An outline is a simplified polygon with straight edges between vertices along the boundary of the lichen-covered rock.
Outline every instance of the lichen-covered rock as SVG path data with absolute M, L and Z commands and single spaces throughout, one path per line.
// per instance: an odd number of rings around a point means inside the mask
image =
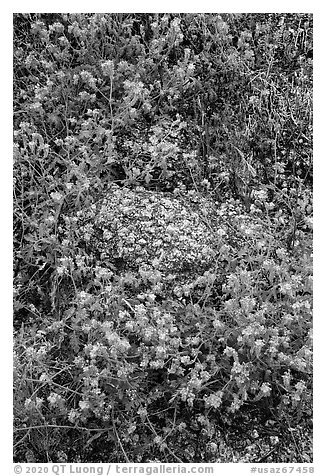
M 164 276 L 173 275 L 197 274 L 209 268 L 215 259 L 218 248 L 218 241 L 205 221 L 205 210 L 199 204 L 196 211 L 189 201 L 159 192 L 148 191 L 143 188 L 131 189 L 112 186 L 107 196 L 101 203 L 99 210 L 96 215 L 94 225 L 96 232 L 93 238 L 93 244 L 101 254 L 102 259 L 118 264 L 119 269 L 134 271 L 150 269 L 155 269 Z

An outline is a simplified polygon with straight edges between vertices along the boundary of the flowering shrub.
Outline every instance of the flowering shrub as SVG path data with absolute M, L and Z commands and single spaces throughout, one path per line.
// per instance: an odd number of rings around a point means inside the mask
M 57 461 L 202 462 L 261 461 L 270 454 L 273 462 L 310 462 L 310 444 L 312 352 L 312 222 L 311 105 L 312 33 L 311 16 L 304 14 L 18 14 L 14 16 L 14 267 L 14 338 L 15 461 L 36 462 Z

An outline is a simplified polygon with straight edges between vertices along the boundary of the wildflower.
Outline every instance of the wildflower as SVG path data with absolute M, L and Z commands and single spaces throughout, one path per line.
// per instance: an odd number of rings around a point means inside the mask
M 276 253 L 279 258 L 281 259 L 285 259 L 287 256 L 287 251 L 283 248 L 278 248 L 277 250 L 276 248 Z
M 41 407 L 44 401 L 44 399 L 42 398 L 36 397 L 35 400 L 28 398 L 26 399 L 24 405 L 26 410 L 28 411 L 32 411 L 36 409 L 39 410 Z
M 162 437 L 158 436 L 156 436 L 153 441 L 154 441 L 155 444 L 159 445 L 161 444 L 163 440 L 162 441 Z
M 84 304 L 88 301 L 91 296 L 90 294 L 84 291 L 80 291 L 82 292 L 79 292 L 78 297 L 80 301 L 81 304 Z
M 78 367 L 83 368 L 85 364 L 85 362 L 83 358 L 79 356 L 74 358 L 74 364 Z
M 114 62 L 111 60 L 107 60 L 101 64 L 102 71 L 105 76 L 109 76 L 112 77 L 114 72 Z
M 217 235 L 221 237 L 227 234 L 226 233 L 222 228 L 219 228 L 216 233 L 217 233 Z
M 296 383 L 295 387 L 297 391 L 297 392 L 301 394 L 306 388 L 306 386 L 304 382 L 302 381 L 300 381 Z
M 42 104 L 40 102 L 37 102 L 33 103 L 28 107 L 32 110 L 41 112 L 43 111 Z M 32 145 L 32 143 L 29 144 Z
M 46 223 L 49 224 L 53 224 L 55 221 L 55 219 L 53 215 L 49 215 L 45 220 Z
M 289 296 L 293 296 L 293 290 L 292 283 L 288 282 L 284 282 L 280 284 L 280 291 L 284 294 Z
M 187 65 L 187 71 L 190 75 L 191 74 L 195 71 L 195 65 L 192 63 L 191 63 Z
M 218 319 L 214 319 L 212 323 L 215 330 L 216 329 L 220 329 L 224 327 L 224 324 Z
M 82 410 L 86 410 L 89 409 L 90 405 L 89 406 L 89 402 L 82 400 L 83 401 L 79 401 L 79 406 Z
M 234 413 L 241 407 L 241 401 L 239 399 L 237 395 L 235 395 L 234 398 L 234 400 L 231 405 L 230 410 L 233 414 Z
M 95 359 L 98 355 L 101 355 L 101 348 L 104 347 L 100 345 L 102 344 L 96 343 L 98 344 L 88 346 L 89 352 L 89 356 L 90 354 L 91 359 Z
M 261 351 L 265 343 L 262 339 L 257 339 L 254 343 L 255 353 L 258 358 L 261 353 Z
M 37 354 L 37 353 L 34 347 L 28 347 L 26 350 L 26 356 L 31 359 L 35 358 Z
M 282 317 L 284 318 L 282 319 L 285 325 L 289 324 L 294 320 L 293 316 L 289 315 L 291 314 L 286 314 Z M 293 307 L 295 308 L 294 304 Z
M 52 199 L 56 202 L 60 203 L 63 197 L 63 195 L 58 192 L 52 192 L 50 195 Z
M 185 355 L 187 356 L 181 356 L 181 358 L 180 359 L 181 363 L 185 364 L 189 364 L 190 363 L 190 359 L 189 355 Z
M 215 442 L 211 442 L 207 445 L 210 452 L 215 453 L 218 451 L 218 446 Z
M 271 210 L 275 208 L 275 204 L 274 202 L 270 202 L 265 204 L 267 210 Z
M 234 361 L 238 361 L 238 355 L 235 349 L 231 348 L 232 347 L 227 346 L 224 351 L 223 353 L 229 357 L 232 357 L 236 360 Z
M 47 398 L 48 401 L 52 407 L 62 407 L 65 403 L 65 402 L 64 398 L 60 395 L 54 392 L 51 392 L 51 393 Z
M 173 290 L 174 294 L 178 297 L 181 298 L 183 294 L 182 288 L 179 286 L 175 286 Z
M 277 436 L 270 436 L 270 440 L 273 445 L 275 445 L 279 443 L 279 437 Z
M 256 299 L 252 298 L 251 298 L 247 296 L 241 299 L 240 300 L 241 307 L 245 313 L 250 314 L 248 313 L 252 312 L 256 304 Z
M 287 389 L 290 387 L 291 377 L 291 373 L 289 369 L 288 371 L 284 373 L 282 377 L 284 385 Z
M 257 248 L 258 250 L 262 250 L 262 249 L 266 248 L 267 243 L 266 240 L 259 240 L 258 242 L 257 240 L 256 246 L 257 244 Z
M 87 71 L 84 70 L 80 72 L 80 77 L 90 86 L 94 88 L 96 87 L 96 80 L 92 75 L 92 74 Z
M 56 269 L 57 272 L 59 276 L 61 276 L 67 274 L 68 274 L 68 270 L 63 266 L 58 266 Z
M 147 296 L 146 295 L 148 301 L 150 302 L 154 302 L 156 298 L 156 295 L 152 293 L 148 293 Z
M 43 382 L 49 382 L 50 380 L 49 376 L 45 373 L 44 374 L 43 372 L 39 378 L 40 381 Z
M 156 354 L 157 358 L 163 358 L 165 357 L 167 352 L 165 347 L 161 345 L 160 345 L 156 347 Z
M 260 392 L 261 392 L 263 396 L 269 396 L 271 392 L 271 389 L 270 384 L 269 384 L 265 382 L 261 384 Z
M 78 415 L 77 411 L 76 411 L 72 409 L 72 411 L 71 409 L 68 415 L 68 419 L 71 423 L 75 423 L 79 415 Z
M 165 364 L 166 363 L 162 360 L 154 360 L 150 362 L 150 367 L 154 368 L 155 369 L 163 368 Z
M 77 267 L 80 268 L 85 266 L 85 257 L 80 255 L 77 255 L 75 259 Z
M 215 393 L 208 396 L 209 397 L 204 397 L 205 404 L 206 406 L 215 408 L 215 409 L 220 407 L 222 403 L 223 392 L 221 391 L 219 391 Z

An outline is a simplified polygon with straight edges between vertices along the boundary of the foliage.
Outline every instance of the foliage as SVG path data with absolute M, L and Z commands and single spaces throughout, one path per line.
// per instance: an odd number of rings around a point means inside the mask
M 309 423 L 311 418 L 312 318 L 312 17 L 304 14 L 15 14 L 14 19 L 14 195 L 15 460 L 20 461 L 131 461 L 204 462 L 257 461 L 272 452 L 275 461 L 310 462 Z M 244 444 L 240 449 L 227 443 L 241 426 Z M 292 430 L 303 435 L 302 445 L 294 442 Z M 261 436 L 261 445 L 256 445 L 256 428 Z

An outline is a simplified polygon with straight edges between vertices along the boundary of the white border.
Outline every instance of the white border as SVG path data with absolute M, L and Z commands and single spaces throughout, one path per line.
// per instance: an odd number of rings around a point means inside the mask
M 10 6 L 10 11 L 15 12 L 76 12 L 87 13 L 100 12 L 121 13 L 126 12 L 135 13 L 143 12 L 147 13 L 158 12 L 185 13 L 193 12 L 198 13 L 202 12 L 209 13 L 229 13 L 248 12 L 263 13 L 276 12 L 310 13 L 317 10 L 314 6 L 313 2 L 309 2 L 302 0 L 295 1 L 285 0 L 276 0 L 272 2 L 265 2 L 257 0 L 242 2 L 238 0 L 222 1 L 215 0 L 214 2 L 205 0 L 200 2 L 192 0 L 188 1 L 184 0 L 179 1 L 167 0 L 163 2 L 153 1 L 141 1 L 133 2 L 129 0 L 119 0 L 119 2 L 95 1 L 91 3 L 84 1 L 70 0 L 69 2 L 61 0 L 54 2 L 31 1 L 27 2 L 15 0 Z M 319 6 L 318 10 L 323 9 Z
M 1 19 L 0 38 L 2 64 L 1 79 L 1 172 L 0 176 L 1 232 L 1 314 L 3 333 L 0 358 L 2 383 L 1 400 L 1 434 L 2 472 L 9 475 L 13 474 L 12 455 L 12 283 L 12 96 L 12 13 L 17 12 L 153 12 L 263 12 L 308 12 L 314 14 L 314 208 L 315 220 L 314 245 L 314 305 L 314 448 L 314 458 L 315 474 L 323 474 L 322 468 L 325 464 L 324 433 L 325 421 L 324 356 L 325 338 L 325 278 L 326 263 L 325 256 L 325 225 L 326 216 L 325 207 L 326 203 L 325 136 L 326 129 L 325 74 L 326 43 L 325 38 L 325 9 L 321 2 L 293 1 L 279 1 L 269 2 L 255 1 L 245 2 L 235 1 L 197 2 L 189 1 L 139 2 L 121 1 L 114 3 L 99 1 L 95 2 L 61 1 L 50 3 L 35 1 L 15 1 L 4 6 Z M 216 472 L 223 474 L 237 474 L 246 474 L 251 465 L 240 465 L 229 463 L 232 467 L 225 471 L 225 465 L 216 467 Z

